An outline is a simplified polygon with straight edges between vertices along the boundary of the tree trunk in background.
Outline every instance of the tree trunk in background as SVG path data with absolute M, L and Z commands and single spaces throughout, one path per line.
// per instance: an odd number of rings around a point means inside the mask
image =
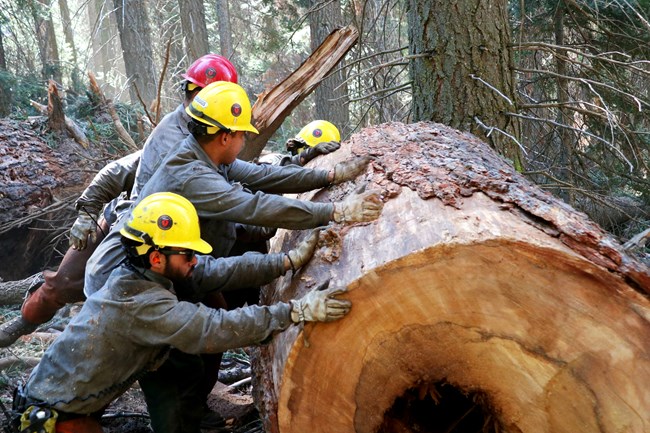
M 11 86 L 8 84 L 4 85 L 0 85 L 0 117 L 4 117 L 11 113 L 11 109 L 12 99 Z M 7 68 L 6 62 L 2 32 L 0 32 L 0 72 L 6 73 L 6 66 Z
M 70 77 L 72 84 L 72 88 L 79 92 L 83 89 L 78 70 L 78 59 L 76 46 L 74 42 L 72 23 L 68 6 L 67 0 L 58 0 L 63 30 L 66 43 L 71 52 L 71 62 L 72 64 L 70 73 Z
M 132 103 L 137 105 L 143 103 L 149 109 L 157 94 L 157 76 L 153 57 L 149 25 L 145 0 L 113 0 L 115 7 L 114 11 L 119 31 L 124 62 L 128 80 L 129 95 Z
M 7 67 L 5 54 L 4 43 L 2 32 L 0 32 L 0 70 L 2 70 L 6 71 Z
M 124 66 L 121 54 L 121 48 L 114 14 L 110 13 L 113 5 L 102 0 L 89 0 L 87 4 L 89 20 L 92 30 L 91 37 L 93 52 L 91 59 L 91 70 L 94 74 L 101 85 L 104 92 L 112 99 L 118 99 L 117 89 L 112 82 L 113 75 L 117 73 L 124 72 Z
M 220 51 L 222 55 L 230 60 L 234 64 L 234 49 L 232 43 L 232 33 L 230 21 L 230 16 L 228 0 L 217 0 L 216 2 L 217 14 L 219 22 Z
M 184 45 L 190 63 L 209 52 L 209 48 L 203 0 L 178 0 Z
M 348 287 L 352 310 L 341 322 L 295 325 L 254 351 L 255 395 L 267 433 L 377 433 L 430 432 L 537 433 L 614 432 L 643 433 L 650 431 L 650 270 L 627 254 L 614 238 L 577 211 L 529 182 L 475 136 L 438 124 L 423 122 L 414 124 L 391 123 L 366 128 L 346 142 L 339 151 L 314 159 L 308 167 L 327 169 L 356 155 L 373 155 L 376 159 L 356 181 L 300 195 L 301 199 L 323 202 L 339 201 L 360 185 L 383 192 L 385 206 L 381 217 L 372 223 L 327 226 L 311 261 L 297 273 L 290 273 L 263 289 L 263 304 L 300 298 L 329 278 L 333 287 Z M 279 230 L 271 251 L 288 251 L 307 235 L 304 231 Z
M 53 79 L 58 83 L 62 85 L 62 74 L 55 32 L 50 10 L 51 4 L 50 0 L 32 0 L 30 3 L 35 24 L 40 58 L 42 65 L 42 75 L 44 80 Z
M 409 0 L 408 22 L 409 26 L 409 53 L 414 57 L 410 62 L 413 96 L 412 101 L 413 121 L 430 120 L 474 133 L 512 161 L 518 170 L 523 168 L 518 145 L 503 133 L 493 130 L 488 139 L 488 128 L 497 128 L 519 139 L 519 124 L 515 119 L 504 114 L 515 109 L 510 101 L 514 101 L 515 89 L 509 45 L 511 40 L 506 1 L 501 0 L 486 2 L 478 0 L 460 0 L 453 3 L 453 8 L 446 0 Z
M 342 60 L 334 72 L 317 87 L 314 93 L 315 103 L 315 111 L 317 119 L 328 120 L 339 128 L 342 139 L 350 133 L 347 86 L 344 82 L 346 77 L 344 71 L 340 69 L 346 64 Z M 312 52 L 316 49 L 332 31 L 344 26 L 341 10 L 341 5 L 339 0 L 324 2 L 317 0 L 311 0 L 310 5 L 312 9 L 309 15 L 311 42 Z
M 557 100 L 559 107 L 555 121 L 562 125 L 574 126 L 573 111 L 569 109 L 570 100 L 569 95 L 568 63 L 566 59 L 569 58 L 567 50 L 558 49 L 555 57 L 557 77 Z M 572 174 L 580 171 L 574 169 L 573 164 L 575 160 L 573 153 L 576 139 L 573 132 L 568 128 L 557 128 L 553 139 L 560 159 L 555 163 L 560 167 L 564 167 L 560 171 L 562 180 L 567 182 L 571 185 L 577 185 Z M 554 21 L 555 44 L 559 47 L 565 46 L 565 39 L 564 16 L 567 11 L 563 1 L 557 3 Z M 559 195 L 571 205 L 576 206 L 576 195 L 573 187 L 559 190 Z M 579 130 L 581 125 L 576 125 Z

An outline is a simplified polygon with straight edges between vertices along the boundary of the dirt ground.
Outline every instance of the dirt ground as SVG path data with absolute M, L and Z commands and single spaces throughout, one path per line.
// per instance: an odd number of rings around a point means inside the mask
M 218 429 L 204 429 L 202 433 L 263 433 L 262 425 L 252 399 L 250 382 L 246 383 L 246 378 L 250 376 L 250 366 L 245 349 L 225 353 L 220 372 L 220 379 L 208 399 L 208 406 L 226 419 L 226 426 Z M 51 322 L 42 326 L 33 334 L 21 338 L 13 345 L 8 348 L 0 349 L 0 400 L 2 412 L 11 407 L 13 389 L 19 384 L 24 382 L 42 355 L 75 312 L 77 306 L 60 312 Z M 152 433 L 150 426 L 147 410 L 141 390 L 136 383 L 130 390 L 111 404 L 102 419 L 102 423 L 105 433 Z M 18 306 L 11 309 L 0 309 L 0 324 L 18 315 Z M 0 419 L 7 419 L 4 412 Z M 222 380 L 235 386 L 226 385 Z

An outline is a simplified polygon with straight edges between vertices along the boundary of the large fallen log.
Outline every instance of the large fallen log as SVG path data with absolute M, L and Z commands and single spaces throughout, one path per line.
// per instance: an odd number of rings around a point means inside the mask
M 368 172 L 355 182 L 301 196 L 316 201 L 336 200 L 362 183 L 383 190 L 386 204 L 379 221 L 347 227 L 329 226 L 313 260 L 295 276 L 287 276 L 262 291 L 265 303 L 302 296 L 325 279 L 348 287 L 353 306 L 349 316 L 338 322 L 295 327 L 276 336 L 271 343 L 256 350 L 254 360 L 256 399 L 267 433 L 478 432 L 572 433 L 579 432 L 650 432 L 650 274 L 647 267 L 626 254 L 618 242 L 582 214 L 527 181 L 476 138 L 435 123 L 406 124 L 394 123 L 364 129 L 335 153 L 312 161 L 317 166 L 328 167 L 357 153 L 377 156 Z M 305 233 L 281 231 L 272 249 L 285 249 Z

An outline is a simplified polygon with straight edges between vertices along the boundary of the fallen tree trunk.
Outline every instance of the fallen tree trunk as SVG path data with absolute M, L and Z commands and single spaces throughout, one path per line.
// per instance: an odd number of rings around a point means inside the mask
M 337 200 L 364 182 L 383 191 L 386 205 L 379 221 L 347 227 L 329 226 L 312 261 L 296 275 L 285 277 L 263 291 L 264 303 L 300 297 L 325 279 L 348 288 L 353 307 L 348 317 L 336 323 L 296 326 L 276 336 L 269 345 L 256 349 L 254 359 L 255 395 L 267 433 L 469 432 L 650 432 L 650 274 L 646 266 L 628 256 L 618 242 L 580 213 L 527 181 L 476 138 L 438 124 L 424 123 L 407 125 L 395 123 L 364 129 L 336 152 L 312 161 L 317 166 L 328 167 L 355 154 L 370 154 L 376 157 L 370 170 L 353 184 L 346 184 L 301 196 L 316 201 Z M 285 250 L 305 234 L 281 230 L 272 248 Z

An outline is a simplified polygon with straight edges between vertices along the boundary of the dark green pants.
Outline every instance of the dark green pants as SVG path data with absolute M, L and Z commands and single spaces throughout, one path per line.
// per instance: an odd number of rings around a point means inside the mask
M 144 393 L 151 420 L 152 427 L 155 433 L 200 433 L 200 422 L 205 412 L 206 403 L 205 376 L 204 361 L 201 356 L 188 354 L 172 349 L 168 358 L 158 370 L 150 372 L 138 381 Z

